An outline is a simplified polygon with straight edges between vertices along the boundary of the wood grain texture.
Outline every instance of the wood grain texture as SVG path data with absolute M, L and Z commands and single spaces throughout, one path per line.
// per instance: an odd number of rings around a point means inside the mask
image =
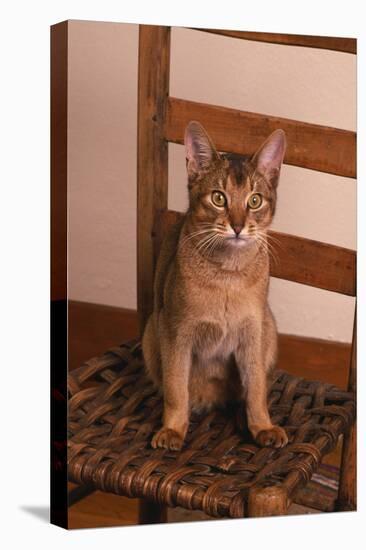
M 117 526 L 138 525 L 139 522 L 138 511 L 139 513 L 138 500 L 100 491 L 97 491 L 88 497 L 77 503 L 68 511 L 69 519 L 69 529 L 91 528 L 100 527 Z M 167 519 L 168 523 L 217 520 L 197 510 L 189 510 L 179 507 L 167 509 Z M 314 513 L 315 511 L 293 503 L 288 510 L 289 515 L 310 513 Z M 70 491 L 78 486 L 69 482 Z
M 343 390 L 347 390 L 347 381 L 349 373 L 349 364 L 351 353 L 351 345 L 346 343 L 288 334 L 279 334 L 279 339 L 278 368 L 285 370 L 296 376 L 304 377 L 310 380 L 318 380 L 333 384 L 339 387 Z
M 68 54 L 68 21 L 51 26 L 51 96 L 50 100 L 51 108 L 51 300 L 64 300 L 67 296 L 67 108 Z
M 232 30 L 193 28 L 196 30 L 246 40 L 263 42 L 294 46 L 298 46 L 323 49 L 355 54 L 357 53 L 357 40 L 353 38 L 329 37 L 320 36 L 272 33 L 256 32 Z
M 272 243 L 276 260 L 271 259 L 271 276 L 288 280 L 340 293 L 352 296 L 356 294 L 356 253 L 348 249 L 312 240 L 273 231 L 269 231 L 269 235 L 273 237 Z M 175 211 L 166 210 L 158 213 L 155 219 L 154 228 L 154 251 L 157 256 L 163 237 L 172 225 L 178 222 L 182 214 Z
M 138 499 L 132 499 L 111 493 L 107 493 L 100 491 L 95 491 L 87 497 L 73 505 L 68 511 L 68 529 L 90 528 L 137 525 L 138 521 Z M 68 486 L 70 491 L 79 486 L 69 481 Z
M 165 129 L 165 138 L 171 142 L 183 144 L 184 138 L 184 130 L 190 120 L 197 120 L 204 126 L 212 138 L 218 150 L 242 154 L 253 154 L 274 129 L 282 128 L 286 132 L 287 140 L 287 148 L 284 162 L 287 164 L 352 178 L 356 178 L 356 133 L 349 131 L 272 116 L 242 111 L 225 107 L 206 104 L 170 97 L 168 101 L 167 115 Z
M 123 341 L 130 340 L 137 337 L 139 332 L 137 311 L 105 305 L 74 301 L 68 302 L 69 337 L 68 350 L 69 370 L 79 367 L 85 361 L 95 356 L 102 354 L 108 349 L 117 345 L 120 345 Z
M 166 207 L 167 203 L 168 181 L 168 145 L 164 137 L 163 127 L 166 116 L 166 107 L 169 90 L 170 44 L 170 27 L 140 25 L 139 36 L 138 98 L 138 140 L 137 163 L 137 274 L 138 309 L 140 317 L 141 332 L 148 316 L 152 310 L 153 298 L 153 253 L 152 230 L 154 217 L 157 210 Z
M 255 487 L 250 487 L 248 502 L 248 517 L 282 516 L 287 514 L 287 510 L 290 504 L 290 500 L 288 498 L 286 490 L 282 487 L 271 486 L 267 487 Z
M 273 231 L 268 231 L 269 236 L 275 239 L 272 243 L 276 259 L 271 258 L 270 268 L 272 276 L 355 297 L 356 291 L 356 253 L 352 250 L 313 240 Z

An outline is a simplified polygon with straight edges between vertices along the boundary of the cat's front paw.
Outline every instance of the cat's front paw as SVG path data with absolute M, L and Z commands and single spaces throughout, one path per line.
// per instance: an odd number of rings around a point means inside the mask
M 153 437 L 150 445 L 154 448 L 163 448 L 176 451 L 180 450 L 182 448 L 184 441 L 183 437 L 177 432 L 173 429 L 162 427 Z
M 256 442 L 263 447 L 269 447 L 281 448 L 288 444 L 288 438 L 286 433 L 284 429 L 279 426 L 272 426 L 272 428 L 259 431 L 255 438 Z

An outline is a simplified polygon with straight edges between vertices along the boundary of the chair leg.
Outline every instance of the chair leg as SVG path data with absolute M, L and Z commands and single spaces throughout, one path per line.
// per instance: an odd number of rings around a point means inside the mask
M 262 517 L 271 516 L 286 515 L 289 504 L 287 492 L 285 488 L 277 486 L 271 486 L 267 487 L 252 487 L 249 492 L 248 505 L 248 517 Z
M 81 485 L 76 487 L 68 492 L 68 507 L 70 507 L 87 497 L 96 491 L 95 487 L 92 485 Z
M 357 435 L 356 423 L 354 423 L 349 433 L 345 436 L 343 444 L 339 486 L 338 498 L 336 504 L 336 509 L 339 511 L 354 511 L 357 509 L 356 480 L 356 433 Z
M 144 499 L 139 499 L 139 524 L 148 524 L 167 523 L 167 506 L 163 505 Z

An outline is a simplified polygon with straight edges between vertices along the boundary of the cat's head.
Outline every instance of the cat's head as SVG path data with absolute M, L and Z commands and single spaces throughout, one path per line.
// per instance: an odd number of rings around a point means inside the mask
M 277 195 L 276 191 L 286 147 L 285 133 L 280 129 L 273 132 L 253 156 L 246 156 L 218 153 L 211 139 L 200 123 L 193 121 L 188 124 L 185 135 L 186 163 L 187 167 L 190 209 L 191 216 L 200 246 L 202 250 L 213 250 L 224 249 L 228 252 L 245 248 L 250 243 L 263 241 L 264 233 L 272 221 L 275 212 Z

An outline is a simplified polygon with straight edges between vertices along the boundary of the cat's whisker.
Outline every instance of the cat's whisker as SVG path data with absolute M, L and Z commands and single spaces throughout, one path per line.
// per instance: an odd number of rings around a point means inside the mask
M 211 230 L 217 230 L 219 229 L 226 230 L 226 225 L 222 223 L 216 222 L 217 223 L 207 222 L 200 222 L 196 224 L 199 227 L 209 227 L 213 229 Z
M 273 235 L 266 233 L 265 232 L 265 236 L 269 245 L 271 245 L 274 250 L 275 250 L 277 254 L 279 252 L 275 249 L 277 248 L 281 250 L 281 252 L 287 253 L 286 252 L 286 250 L 283 244 L 278 238 L 273 236 Z
M 208 256 L 213 255 L 214 252 L 220 243 L 222 243 L 224 239 L 223 235 L 218 234 L 214 236 L 216 237 L 213 241 L 210 247 L 209 246 Z
M 280 263 L 279 259 L 277 255 L 268 245 L 268 242 L 267 245 L 267 252 L 269 257 L 273 262 L 276 267 L 278 267 Z
M 182 246 L 188 242 L 190 240 L 198 236 L 203 234 L 212 233 L 212 231 L 211 229 L 207 229 L 205 230 L 201 230 L 193 232 L 189 234 L 182 238 L 181 243 L 180 241 L 181 246 Z
M 188 234 L 181 239 L 180 244 L 182 247 L 186 244 L 191 240 L 202 235 L 208 234 L 209 235 L 214 233 L 218 233 L 222 230 L 225 229 L 225 225 L 220 223 L 214 224 L 211 222 L 198 222 L 196 225 L 198 229 Z M 199 244 L 201 244 L 201 240 L 200 242 Z
M 204 255 L 208 252 L 208 256 L 213 252 L 211 252 L 215 247 L 217 241 L 217 243 L 224 238 L 223 235 L 218 232 L 215 232 L 212 236 L 205 239 L 203 243 L 201 243 L 197 249 L 200 253 Z
M 268 250 L 274 251 L 273 250 L 273 248 L 268 241 L 264 235 L 258 233 L 255 235 L 255 239 Z
M 262 233 L 258 232 L 256 234 L 256 240 L 260 243 L 266 248 L 267 252 L 270 257 L 274 262 L 277 267 L 280 264 L 279 259 L 277 252 L 274 248 L 272 244 L 268 242 L 268 238 L 267 240 L 268 235 L 263 235 Z
M 268 235 L 262 236 L 261 234 L 261 238 L 264 239 L 267 245 L 268 249 L 269 249 L 276 255 L 278 255 L 278 251 L 276 250 L 276 246 L 270 242 L 269 238 L 268 240 Z M 275 244 L 277 244 L 276 242 Z
M 283 251 L 285 251 L 285 249 L 283 243 L 276 237 L 267 233 L 267 238 L 271 241 Z
M 216 242 L 219 237 L 219 235 L 217 234 L 215 234 L 210 241 L 210 242 L 207 247 L 207 250 L 210 250 L 211 246 Z
M 213 230 L 211 228 L 207 228 L 205 229 L 199 229 L 195 231 L 191 232 L 186 235 L 186 237 L 188 236 L 189 238 L 192 234 L 193 235 Z
M 220 224 L 214 224 L 210 222 L 200 222 L 196 224 L 198 228 L 199 227 L 208 227 L 214 230 L 218 227 L 220 227 Z
M 197 224 L 197 227 L 203 227 L 199 229 L 188 234 L 184 237 L 182 238 L 181 243 L 182 244 L 187 241 L 199 235 L 212 232 L 219 232 L 219 229 L 212 224 L 213 223 L 205 222 L 201 222 Z
M 196 247 L 199 252 L 202 252 L 208 245 L 211 241 L 216 235 L 215 234 L 211 234 L 210 236 L 203 238 L 200 242 Z
M 260 244 L 257 239 L 254 239 L 254 243 L 256 247 L 257 251 L 257 254 L 260 253 Z
M 205 255 L 210 256 L 210 252 L 212 249 L 216 240 L 216 235 L 215 238 L 212 238 L 209 243 L 208 243 L 206 247 L 203 248 L 202 253 Z

